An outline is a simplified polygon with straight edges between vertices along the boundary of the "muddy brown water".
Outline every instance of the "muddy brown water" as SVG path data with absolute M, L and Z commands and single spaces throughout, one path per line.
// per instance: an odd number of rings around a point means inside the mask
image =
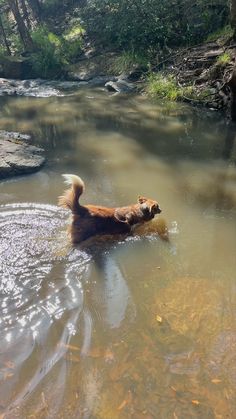
M 73 95 L 56 98 L 1 97 L 1 129 L 32 134 L 36 143 L 45 147 L 48 162 L 38 174 L 6 180 L 0 183 L 0 312 L 0 418 L 8 419 L 234 419 L 236 410 L 236 185 L 234 129 L 217 113 L 177 104 L 154 103 L 141 96 L 111 95 L 101 89 L 82 89 Z M 141 235 L 117 240 L 104 240 L 87 247 L 70 248 L 66 234 L 70 215 L 56 206 L 58 196 L 64 189 L 61 173 L 78 173 L 87 184 L 83 202 L 111 206 L 132 204 L 140 193 L 158 200 L 163 210 L 161 217 L 168 226 L 170 242 L 162 241 L 155 232 L 154 224 Z

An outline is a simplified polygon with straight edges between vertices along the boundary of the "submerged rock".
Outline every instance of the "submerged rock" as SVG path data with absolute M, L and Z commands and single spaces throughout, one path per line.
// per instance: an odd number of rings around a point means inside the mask
M 111 81 L 116 81 L 117 79 L 117 77 L 115 76 L 98 76 L 88 81 L 88 85 L 93 87 L 100 86 L 104 86 L 107 82 L 113 80 Z
M 43 154 L 44 150 L 35 146 L 27 144 L 31 137 L 27 135 L 22 135 L 18 133 L 12 132 L 0 131 L 0 179 L 1 179 L 23 174 L 32 173 L 40 169 L 45 162 L 45 157 L 41 154 Z
M 112 81 L 107 82 L 105 85 L 106 88 L 110 91 L 116 92 L 119 93 L 127 93 L 131 92 L 135 90 L 135 88 L 134 84 L 122 79 L 120 79 L 114 82 Z

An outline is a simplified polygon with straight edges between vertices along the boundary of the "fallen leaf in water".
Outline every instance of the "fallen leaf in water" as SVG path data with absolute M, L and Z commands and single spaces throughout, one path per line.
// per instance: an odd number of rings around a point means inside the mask
M 156 320 L 160 323 L 162 323 L 162 317 L 158 315 L 156 315 Z
M 59 343 L 58 346 L 65 349 L 74 351 L 78 351 L 81 349 L 78 347 L 73 345 L 61 343 Z
M 120 405 L 118 408 L 118 410 L 122 410 L 128 403 L 127 400 L 124 400 Z
M 128 391 L 128 395 L 126 399 L 119 405 L 118 410 L 120 410 L 124 409 L 125 406 L 131 403 L 132 399 L 132 395 L 131 391 Z
M 212 379 L 211 382 L 215 384 L 221 383 L 223 381 L 220 379 L 214 378 L 216 379 Z
M 200 402 L 197 400 L 192 400 L 192 404 L 196 405 L 200 405 Z

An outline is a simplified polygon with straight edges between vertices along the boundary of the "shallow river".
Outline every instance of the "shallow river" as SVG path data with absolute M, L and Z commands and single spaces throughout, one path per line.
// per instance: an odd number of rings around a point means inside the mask
M 234 419 L 236 410 L 236 153 L 233 127 L 227 124 L 219 114 L 182 105 L 153 103 L 141 96 L 111 95 L 100 89 L 83 89 L 72 95 L 48 98 L 0 97 L 1 129 L 31 134 L 37 143 L 46 149 L 47 163 L 38 174 L 11 179 L 0 183 L 0 342 L 0 419 Z M 169 241 L 162 240 L 155 232 L 155 221 L 142 234 L 123 239 L 96 242 L 86 247 L 71 248 L 66 235 L 70 215 L 57 207 L 57 197 L 64 190 L 62 173 L 79 173 L 87 186 L 82 202 L 114 206 L 133 204 L 139 194 L 158 200 L 163 211 L 159 223 L 168 223 Z

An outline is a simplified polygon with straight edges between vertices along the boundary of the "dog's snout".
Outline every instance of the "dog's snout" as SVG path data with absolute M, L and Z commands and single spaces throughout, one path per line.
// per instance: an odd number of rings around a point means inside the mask
M 157 212 L 159 215 L 162 211 L 160 207 L 157 208 Z

